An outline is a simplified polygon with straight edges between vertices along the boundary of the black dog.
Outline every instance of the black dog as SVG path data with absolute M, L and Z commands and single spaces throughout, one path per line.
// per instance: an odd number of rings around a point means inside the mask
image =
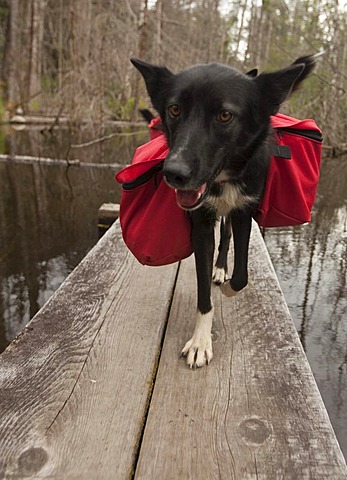
M 272 139 L 270 116 L 277 113 L 280 106 L 308 75 L 314 67 L 319 54 L 299 58 L 287 68 L 273 72 L 258 75 L 254 69 L 246 75 L 228 66 L 216 63 L 196 65 L 175 75 L 165 67 L 152 65 L 137 59 L 130 60 L 144 78 L 151 101 L 161 118 L 170 149 L 170 153 L 164 162 L 163 173 L 167 184 L 175 190 L 178 204 L 190 213 L 192 221 L 192 239 L 196 263 L 198 286 L 198 309 L 194 333 L 181 352 L 187 356 L 187 365 L 200 367 L 209 362 L 213 357 L 211 335 L 213 308 L 211 297 L 211 283 L 213 279 L 227 296 L 233 296 L 247 285 L 248 277 L 247 267 L 249 242 L 253 213 L 262 198 L 270 159 L 270 146 Z M 214 229 L 217 218 L 222 216 L 221 239 L 216 266 L 213 274 Z M 231 278 L 227 280 L 227 255 L 232 230 L 233 234 L 234 250 L 234 268 Z

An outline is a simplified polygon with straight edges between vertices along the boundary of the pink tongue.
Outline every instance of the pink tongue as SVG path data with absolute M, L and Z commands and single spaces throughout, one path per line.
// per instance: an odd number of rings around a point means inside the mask
M 183 207 L 191 207 L 195 205 L 199 200 L 200 198 L 205 192 L 207 188 L 207 184 L 205 182 L 199 189 L 195 190 L 176 190 L 176 198 L 178 203 Z

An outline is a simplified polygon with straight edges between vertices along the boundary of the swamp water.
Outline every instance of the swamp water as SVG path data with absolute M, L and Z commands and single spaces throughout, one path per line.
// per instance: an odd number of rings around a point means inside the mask
M 114 179 L 113 171 L 109 168 L 49 166 L 38 163 L 27 164 L 0 162 L 0 353 L 52 294 L 98 240 L 97 219 L 98 209 L 103 202 L 119 202 L 120 189 Z M 347 156 L 334 159 L 325 158 L 322 165 L 320 186 L 311 224 L 293 228 L 269 229 L 265 230 L 265 240 L 287 302 L 343 452 L 347 458 L 347 302 L 346 279 L 347 247 Z M 71 143 L 80 143 L 96 136 L 86 130 L 74 135 L 64 130 L 56 130 L 53 135 L 44 130 L 0 131 L 0 152 L 41 157 L 78 159 L 82 162 L 128 164 L 136 146 L 147 140 L 148 133 L 145 127 L 138 135 L 121 136 L 83 148 L 70 148 Z

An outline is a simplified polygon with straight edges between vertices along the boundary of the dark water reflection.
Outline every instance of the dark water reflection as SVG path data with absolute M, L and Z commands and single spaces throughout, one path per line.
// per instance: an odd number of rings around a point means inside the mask
M 266 230 L 265 240 L 287 302 L 322 396 L 344 453 L 347 458 L 347 300 L 346 277 L 347 251 L 347 158 L 324 159 L 318 197 L 315 207 L 312 224 L 293 228 Z
M 147 138 L 148 134 L 146 127 L 142 125 L 125 128 L 121 128 L 116 126 L 97 130 L 89 128 L 88 126 L 72 127 L 61 129 L 55 129 L 51 132 L 47 127 L 38 126 L 21 130 L 15 130 L 9 127 L 0 129 L 0 153 L 23 155 L 27 155 L 38 157 L 57 159 L 78 159 L 82 162 L 101 163 L 127 163 L 132 156 L 135 147 Z M 110 139 L 80 148 L 75 147 L 98 139 L 107 137 L 109 135 L 113 135 Z
M 0 352 L 7 345 L 57 288 L 98 239 L 97 224 L 97 211 L 102 202 L 118 202 L 120 192 L 110 169 L 104 169 L 17 164 L 0 162 Z M 312 223 L 302 227 L 266 230 L 265 239 L 289 307 L 341 446 L 347 457 L 347 319 L 346 272 L 347 250 L 347 158 L 324 159 L 318 198 Z M 147 139 L 147 131 L 135 136 L 115 137 L 108 141 L 85 148 L 72 149 L 71 144 L 82 143 L 107 132 L 92 132 L 85 130 L 57 130 L 52 137 L 47 131 L 0 132 L 0 153 L 12 153 L 54 158 L 78 159 L 82 162 L 103 163 L 128 163 L 136 146 Z
M 103 202 L 119 202 L 120 190 L 114 179 L 114 171 L 110 169 L 46 166 L 37 162 L 32 164 L 6 163 L 0 161 L 0 351 L 2 351 L 51 295 L 96 242 L 98 238 L 97 223 L 97 211 Z M 128 137 L 115 137 L 111 140 L 86 149 L 69 150 L 69 142 L 80 143 L 95 136 L 95 132 L 82 131 L 73 140 L 67 130 L 55 132 L 53 136 L 41 134 L 40 130 L 13 132 L 6 136 L 6 142 L 1 153 L 11 153 L 53 158 L 79 158 L 82 162 L 97 163 L 128 163 L 135 147 L 146 139 L 148 135 L 147 129 L 143 129 L 140 135 Z

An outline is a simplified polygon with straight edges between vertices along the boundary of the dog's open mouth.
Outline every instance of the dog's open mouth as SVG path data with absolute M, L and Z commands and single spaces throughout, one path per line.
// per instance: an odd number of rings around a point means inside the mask
M 197 189 L 193 190 L 185 190 L 175 189 L 177 202 L 180 207 L 187 210 L 191 210 L 197 208 L 203 201 L 207 193 L 208 189 L 208 185 L 209 184 L 205 183 Z

